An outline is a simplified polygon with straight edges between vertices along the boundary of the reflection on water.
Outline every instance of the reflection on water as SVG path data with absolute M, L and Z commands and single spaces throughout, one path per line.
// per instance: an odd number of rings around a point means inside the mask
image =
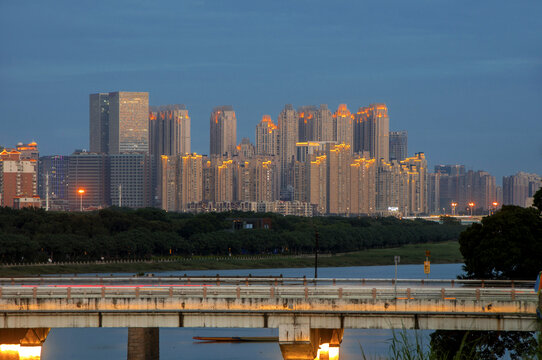
M 22 346 L 18 344 L 0 344 L 0 360 L 40 360 L 42 347 L 40 346 Z

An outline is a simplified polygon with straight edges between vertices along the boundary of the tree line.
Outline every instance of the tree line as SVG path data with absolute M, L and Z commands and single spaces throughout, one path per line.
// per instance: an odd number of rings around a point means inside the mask
M 337 217 L 317 217 L 311 218 L 281 215 L 272 213 L 261 214 L 236 212 L 194 214 L 167 212 L 156 208 L 132 209 L 114 207 L 86 213 L 54 212 L 28 208 L 19 210 L 0 208 L 0 263 L 59 261 L 87 261 L 105 259 L 149 258 L 153 256 L 165 256 L 264 254 L 274 253 L 287 254 L 310 253 L 314 251 L 316 235 L 319 240 L 319 251 L 327 253 L 349 252 L 372 248 L 391 247 L 414 243 L 436 242 L 457 239 L 464 226 L 449 221 L 444 224 L 421 220 L 402 220 L 391 217 L 376 218 L 368 217 L 351 218 Z M 232 219 L 271 218 L 271 229 L 254 229 L 232 230 Z

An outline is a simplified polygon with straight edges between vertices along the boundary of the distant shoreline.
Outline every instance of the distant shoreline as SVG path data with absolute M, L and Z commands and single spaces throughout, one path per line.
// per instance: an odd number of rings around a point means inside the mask
M 216 257 L 180 258 L 176 261 L 157 261 L 114 263 L 61 264 L 8 266 L 0 268 L 0 277 L 6 277 L 54 274 L 109 273 L 127 272 L 132 273 L 169 271 L 200 270 L 262 269 L 267 268 L 298 268 L 314 266 L 314 257 L 310 256 L 296 257 L 287 257 L 279 255 L 256 257 L 252 259 L 234 257 L 230 258 L 226 256 Z M 431 252 L 430 261 L 435 264 L 456 263 L 462 263 L 463 259 L 459 251 L 459 244 L 456 240 L 437 243 L 410 244 L 395 248 L 371 249 L 355 252 L 334 255 L 322 254 L 318 260 L 318 267 L 378 266 L 376 265 L 393 265 L 393 256 L 397 255 L 401 256 L 401 264 L 423 264 L 426 249 Z

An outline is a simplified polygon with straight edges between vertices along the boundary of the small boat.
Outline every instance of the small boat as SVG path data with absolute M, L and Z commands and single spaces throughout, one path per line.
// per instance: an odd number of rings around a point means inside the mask
M 213 342 L 277 342 L 279 337 L 204 337 L 196 336 L 192 338 L 195 340 Z

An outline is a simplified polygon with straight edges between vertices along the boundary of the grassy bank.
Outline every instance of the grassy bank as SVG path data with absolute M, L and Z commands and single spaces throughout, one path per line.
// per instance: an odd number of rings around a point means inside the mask
M 281 268 L 310 267 L 314 266 L 314 259 L 310 257 L 292 258 L 278 255 L 255 259 L 244 259 L 235 257 L 219 260 L 209 257 L 205 257 L 190 259 L 182 259 L 172 262 L 149 262 L 105 264 L 80 264 L 0 267 L 0 277 L 8 277 L 25 275 L 48 274 L 91 273 L 140 272 L 149 272 L 195 270 L 243 269 L 262 268 Z M 425 259 L 425 250 L 431 250 L 431 263 L 454 263 L 463 262 L 459 249 L 458 241 L 448 241 L 443 243 L 411 244 L 396 248 L 376 249 L 319 257 L 319 267 L 328 267 L 360 266 L 379 265 L 392 265 L 394 255 L 401 255 L 401 264 L 421 264 Z

